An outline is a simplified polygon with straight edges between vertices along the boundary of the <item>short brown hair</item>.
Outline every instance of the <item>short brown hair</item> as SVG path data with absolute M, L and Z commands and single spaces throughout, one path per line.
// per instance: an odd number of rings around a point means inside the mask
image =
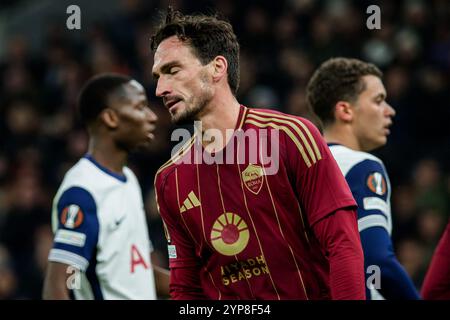
M 307 86 L 307 101 L 310 106 L 322 121 L 324 125 L 334 122 L 334 107 L 338 101 L 343 101 L 354 102 L 365 88 L 365 84 L 361 77 L 368 75 L 373 75 L 382 78 L 382 72 L 375 65 L 356 59 L 338 57 L 330 59 L 321 64 L 319 68 L 314 73 Z
M 154 34 L 151 38 L 151 49 L 154 51 L 162 41 L 172 36 L 177 36 L 180 40 L 189 44 L 192 48 L 195 55 L 200 61 L 204 65 L 212 61 L 216 56 L 221 55 L 225 57 L 228 63 L 228 84 L 235 95 L 238 89 L 240 76 L 239 73 L 239 44 L 236 36 L 233 31 L 231 24 L 214 16 L 200 15 L 183 15 L 181 12 L 172 10 L 169 6 L 165 21 L 156 29 Z
M 88 81 L 81 90 L 78 99 L 78 112 L 81 120 L 84 124 L 88 125 L 94 122 L 103 110 L 108 107 L 108 100 L 110 96 L 114 94 L 126 84 L 132 80 L 129 76 L 115 73 L 104 73 L 93 76 Z

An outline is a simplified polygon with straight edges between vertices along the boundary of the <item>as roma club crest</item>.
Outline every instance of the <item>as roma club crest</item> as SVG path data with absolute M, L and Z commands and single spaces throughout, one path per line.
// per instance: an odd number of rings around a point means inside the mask
M 259 193 L 262 187 L 264 179 L 264 172 L 261 166 L 252 164 L 249 164 L 247 168 L 242 172 L 242 177 L 244 184 L 248 190 L 256 195 Z

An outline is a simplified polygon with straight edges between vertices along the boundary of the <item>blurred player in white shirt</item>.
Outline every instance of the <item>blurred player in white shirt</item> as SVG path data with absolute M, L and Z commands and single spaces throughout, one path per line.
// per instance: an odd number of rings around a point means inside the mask
M 151 264 L 150 252 L 152 248 L 148 232 L 140 186 L 134 174 L 126 165 L 129 153 L 134 150 L 147 147 L 151 142 L 157 116 L 150 110 L 144 89 L 138 82 L 126 76 L 115 74 L 103 74 L 90 79 L 79 95 L 79 111 L 81 119 L 87 127 L 90 136 L 88 153 L 68 171 L 54 199 L 52 214 L 52 226 L 55 233 L 54 244 L 49 255 L 49 262 L 43 292 L 44 299 L 68 299 L 72 290 L 75 299 L 156 299 L 155 284 L 161 295 L 168 294 L 168 272 Z

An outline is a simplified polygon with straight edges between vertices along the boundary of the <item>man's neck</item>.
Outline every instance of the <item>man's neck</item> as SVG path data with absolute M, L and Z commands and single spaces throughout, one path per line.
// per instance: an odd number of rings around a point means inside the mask
M 358 151 L 362 151 L 358 141 L 352 131 L 350 127 L 343 126 L 331 125 L 324 130 L 324 138 L 327 143 L 335 143 L 340 144 L 349 148 Z
M 127 151 L 118 150 L 114 145 L 112 141 L 104 139 L 97 137 L 93 137 L 90 139 L 88 152 L 99 164 L 113 172 L 119 174 L 123 175 L 123 168 L 127 162 L 128 156 Z
M 226 130 L 233 130 L 236 128 L 240 110 L 240 104 L 232 95 L 226 99 L 218 100 L 218 102 L 212 104 L 206 113 L 200 116 L 201 125 L 203 138 L 204 138 L 203 144 L 208 146 L 208 150 L 213 150 L 217 151 L 223 149 L 228 142 L 226 138 L 230 138 L 230 135 L 226 135 Z M 220 131 L 222 139 L 214 143 L 210 143 L 210 138 L 207 133 L 208 129 L 214 129 Z

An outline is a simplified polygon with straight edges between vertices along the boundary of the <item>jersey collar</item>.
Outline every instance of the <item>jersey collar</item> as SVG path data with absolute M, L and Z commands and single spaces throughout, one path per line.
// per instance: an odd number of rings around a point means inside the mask
M 339 146 L 342 144 L 336 143 L 327 143 L 327 144 L 329 147 L 334 146 Z
M 122 182 L 126 182 L 127 181 L 127 177 L 124 175 L 118 174 L 113 172 L 107 168 L 103 166 L 95 160 L 91 154 L 87 154 L 82 158 L 84 158 L 90 161 L 91 162 L 98 168 L 102 171 L 116 179 Z

